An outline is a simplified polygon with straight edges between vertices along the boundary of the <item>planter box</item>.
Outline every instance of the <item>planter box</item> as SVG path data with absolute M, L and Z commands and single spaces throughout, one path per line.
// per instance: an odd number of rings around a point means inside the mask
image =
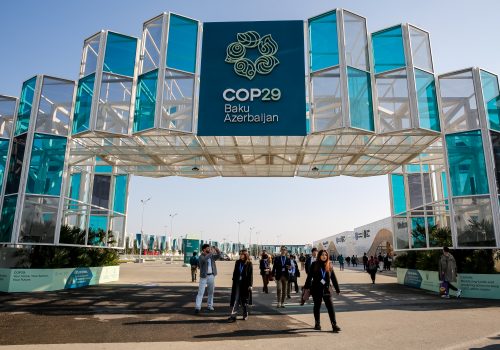
M 462 296 L 468 298 L 500 299 L 500 274 L 458 274 L 458 278 L 455 284 L 458 288 L 462 290 Z M 397 268 L 397 277 L 398 283 L 404 285 L 416 288 L 423 289 L 438 293 L 440 285 L 438 273 L 437 271 L 431 271 Z
M 0 292 L 20 292 L 51 291 L 77 288 L 115 281 L 119 279 L 120 266 L 107 266 L 105 267 L 93 267 L 73 268 L 51 269 L 0 269 Z

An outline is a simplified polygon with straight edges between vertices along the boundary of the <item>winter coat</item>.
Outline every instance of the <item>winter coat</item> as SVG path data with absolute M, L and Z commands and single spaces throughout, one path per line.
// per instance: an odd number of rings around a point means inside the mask
M 263 259 L 261 259 L 259 264 L 260 274 L 261 275 L 265 275 L 270 274 L 271 270 L 271 267 L 269 262 L 267 258 Z M 268 272 L 266 272 L 266 269 L 268 269 Z
M 306 289 L 310 289 L 311 295 L 323 296 L 325 294 L 330 294 L 329 287 L 331 283 L 338 294 L 340 291 L 338 282 L 335 274 L 333 270 L 333 266 L 331 266 L 330 273 L 325 273 L 324 279 L 326 284 L 322 284 L 321 281 L 323 278 L 321 267 L 324 263 L 317 261 L 312 264 L 310 268 L 310 272 L 306 280 L 304 288 Z
M 230 306 L 233 307 L 237 298 L 237 293 L 239 293 L 239 299 L 248 301 L 251 292 L 248 288 L 253 286 L 253 265 L 250 263 L 244 263 L 243 269 L 240 276 L 240 269 L 242 262 L 241 260 L 236 260 L 232 280 L 232 289 L 231 293 Z M 241 280 L 239 279 L 241 275 Z
M 447 257 L 443 254 L 440 259 L 439 264 L 439 276 L 440 280 L 444 280 L 450 282 L 456 282 L 457 280 L 457 267 L 456 262 L 454 258 L 450 253 Z
M 282 277 L 285 277 L 288 281 L 289 277 L 289 273 L 288 266 L 292 266 L 289 258 L 288 257 L 284 257 L 284 259 L 282 259 L 281 255 L 275 257 L 273 264 L 272 274 L 278 282 Z M 283 260 L 284 260 L 284 264 L 283 266 L 282 261 Z

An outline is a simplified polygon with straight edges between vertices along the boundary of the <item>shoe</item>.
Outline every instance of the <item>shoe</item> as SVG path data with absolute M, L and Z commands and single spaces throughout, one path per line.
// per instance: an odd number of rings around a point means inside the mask
M 341 328 L 336 325 L 337 324 L 332 323 L 332 331 L 335 333 L 339 333 L 337 332 L 341 331 Z
M 281 305 L 278 301 L 277 308 L 281 308 Z
M 229 318 L 227 319 L 229 323 L 233 323 L 236 322 L 236 317 L 232 316 L 229 316 L 231 317 L 227 317 Z
M 291 299 L 291 296 L 287 296 L 287 299 Z
M 195 309 L 195 314 L 199 314 L 200 313 L 200 309 Z
M 314 330 L 318 330 L 319 332 L 321 330 L 321 326 L 319 322 L 316 322 L 314 328 Z
M 281 308 L 285 308 L 285 306 L 283 302 L 281 305 Z
M 248 313 L 247 313 L 243 315 L 243 319 L 245 322 L 248 318 Z
M 449 299 L 450 297 L 451 296 L 444 294 L 446 295 L 442 295 L 441 298 L 444 298 Z
M 207 307 L 207 311 L 212 312 L 214 312 L 216 310 L 212 307 Z
M 459 288 L 456 294 L 456 297 L 459 298 L 461 298 L 462 290 L 460 289 Z

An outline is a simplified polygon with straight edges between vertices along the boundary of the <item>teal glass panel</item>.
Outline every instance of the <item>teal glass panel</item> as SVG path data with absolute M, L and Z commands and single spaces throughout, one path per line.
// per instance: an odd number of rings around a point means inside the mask
M 404 47 L 402 33 L 402 26 L 397 26 L 372 34 L 372 45 L 373 49 L 375 73 L 379 73 L 399 68 L 405 67 L 406 63 L 405 60 Z
M 114 199 L 113 204 L 113 210 L 120 213 L 124 214 L 126 205 L 127 193 L 127 183 L 128 175 L 119 175 L 115 177 Z
M 18 193 L 22 169 L 23 167 L 25 150 L 26 146 L 26 141 L 27 133 L 13 138 L 8 170 L 5 194 L 11 194 Z
M 1 193 L 5 171 L 6 170 L 7 156 L 9 144 L 9 140 L 7 139 L 0 139 L 0 193 Z
M 444 198 L 448 198 L 449 197 L 448 186 L 447 182 L 446 173 L 444 172 L 441 173 L 442 186 L 443 190 L 443 194 Z
M 88 244 L 95 246 L 106 246 L 105 241 L 107 230 L 107 226 L 108 220 L 107 216 L 91 215 L 89 221 L 89 227 Z
M 32 194 L 52 195 L 57 196 L 61 194 L 61 185 L 64 166 L 65 155 L 67 139 L 63 137 L 52 136 L 41 134 L 35 134 L 32 148 L 26 192 Z
M 411 233 L 412 243 L 412 248 L 425 248 L 427 247 L 425 227 L 425 218 L 423 217 L 412 217 L 411 220 L 412 229 Z
M 80 199 L 80 195 L 81 177 L 82 179 L 81 173 L 74 173 L 76 174 L 71 174 L 70 179 L 70 186 L 69 197 L 74 200 L 78 201 Z M 78 209 L 78 205 L 70 205 L 71 210 L 72 209 Z
M 195 72 L 196 64 L 196 57 L 198 33 L 198 22 L 187 18 L 172 14 L 171 13 L 170 18 L 168 40 L 167 56 L 166 63 L 167 67 L 193 73 Z
M 23 83 L 20 101 L 17 117 L 15 129 L 15 136 L 19 135 L 28 131 L 32 106 L 36 84 L 36 76 Z
M 78 85 L 75 107 L 72 130 L 72 134 L 80 133 L 81 132 L 90 130 L 90 118 L 95 78 L 95 73 L 88 76 L 79 80 Z
M 102 159 L 98 157 L 96 157 L 96 164 L 106 164 L 106 165 L 96 165 L 95 168 L 95 173 L 112 173 L 113 167 L 110 165 L 108 165 Z
M 393 204 L 393 210 L 394 214 L 405 213 L 407 209 L 406 204 L 406 198 L 404 184 L 404 175 L 392 174 L 391 177 L 392 188 Z
M 417 94 L 417 102 L 419 115 L 420 127 L 436 131 L 440 131 L 439 115 L 437 103 L 436 89 L 435 85 L 434 76 L 431 74 L 415 68 L 415 75 Z
M 154 122 L 156 102 L 156 93 L 158 77 L 158 70 L 154 70 L 138 77 L 138 80 L 135 109 L 134 118 L 133 131 L 136 132 L 152 128 L 154 127 Z
M 309 22 L 310 58 L 311 72 L 334 66 L 339 65 L 339 52 L 338 43 L 337 22 L 336 13 L 335 11 L 310 19 Z
M 494 75 L 485 71 L 481 71 L 481 82 L 482 88 L 485 107 L 487 114 L 490 128 L 495 130 L 500 131 L 500 96 L 498 84 L 498 78 Z
M 489 190 L 481 132 L 478 130 L 468 132 L 446 135 L 446 142 L 448 154 L 449 172 L 451 180 L 452 196 L 462 196 L 482 194 L 488 194 Z
M 17 200 L 17 195 L 12 196 L 5 196 L 2 209 L 0 220 L 0 242 L 10 242 L 12 233 L 15 216 Z
M 348 80 L 349 102 L 350 110 L 351 126 L 353 127 L 371 131 L 374 131 L 374 124 L 372 100 L 372 95 L 370 77 L 369 73 L 349 67 L 347 68 Z
M 136 57 L 137 40 L 138 39 L 116 33 L 108 32 L 106 43 L 106 48 L 104 60 L 104 71 L 107 72 L 131 77 L 134 76 L 135 61 Z

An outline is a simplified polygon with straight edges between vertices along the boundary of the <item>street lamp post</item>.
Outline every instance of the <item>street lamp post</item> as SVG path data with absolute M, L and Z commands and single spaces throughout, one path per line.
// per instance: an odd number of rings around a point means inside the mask
M 255 228 L 256 227 L 251 226 L 253 227 L 250 227 L 249 245 L 249 250 L 251 256 L 252 253 L 252 233 Z
M 243 222 L 244 224 L 244 220 L 239 220 L 241 221 L 237 221 L 238 225 L 238 237 L 237 235 L 238 241 L 238 254 L 240 250 L 240 227 Z
M 261 231 L 257 231 L 256 233 L 257 239 L 257 257 L 259 256 L 260 250 L 260 239 L 259 239 Z
M 173 219 L 179 214 L 177 213 L 173 214 L 169 214 L 170 220 L 170 232 L 172 239 L 174 235 L 173 232 Z M 177 246 L 179 243 L 179 238 L 177 241 Z
M 141 203 L 143 207 L 142 209 L 141 222 L 141 233 L 140 252 L 138 262 L 141 263 L 143 262 L 142 255 L 142 250 L 144 240 L 143 223 L 145 207 L 147 203 L 151 200 L 151 197 L 148 198 L 144 200 L 141 200 Z

